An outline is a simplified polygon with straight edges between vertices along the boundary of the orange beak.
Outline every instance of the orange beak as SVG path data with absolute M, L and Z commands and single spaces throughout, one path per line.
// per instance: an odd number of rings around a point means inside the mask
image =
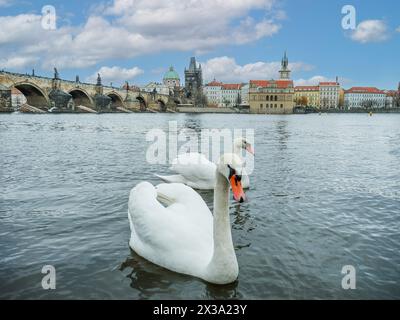
M 230 182 L 233 194 L 234 199 L 240 203 L 244 202 L 246 199 L 246 197 L 241 184 L 241 181 L 239 181 L 237 176 L 236 175 L 232 175 L 231 179 L 230 177 Z
M 247 144 L 246 147 L 246 151 L 253 155 L 254 157 L 255 155 L 254 150 L 251 145 L 252 144 Z

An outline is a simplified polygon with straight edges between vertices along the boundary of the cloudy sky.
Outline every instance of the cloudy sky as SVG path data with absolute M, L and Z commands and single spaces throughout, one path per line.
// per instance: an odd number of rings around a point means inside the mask
M 400 2 L 396 0 L 367 1 L 359 0 L 344 1 L 336 0 L 163 0 L 107 0 L 95 2 L 84 0 L 57 1 L 0 0 L 0 69 L 18 72 L 30 72 L 34 67 L 36 74 L 51 76 L 53 67 L 57 67 L 62 77 L 73 80 L 78 73 L 81 80 L 94 81 L 97 71 L 101 73 L 105 83 L 119 85 L 127 80 L 131 83 L 144 84 L 150 81 L 160 81 L 164 72 L 172 64 L 182 77 L 191 56 L 195 55 L 202 64 L 205 81 L 215 79 L 226 82 L 245 82 L 251 79 L 276 79 L 283 53 L 287 49 L 293 79 L 299 84 L 311 84 L 338 76 L 344 86 L 365 85 L 390 89 L 395 88 L 400 80 L 399 54 L 400 50 Z M 353 5 L 356 10 L 355 30 L 342 29 L 342 7 L 348 4 Z M 46 30 L 47 20 L 43 20 L 42 7 L 50 4 L 57 10 L 56 30 Z

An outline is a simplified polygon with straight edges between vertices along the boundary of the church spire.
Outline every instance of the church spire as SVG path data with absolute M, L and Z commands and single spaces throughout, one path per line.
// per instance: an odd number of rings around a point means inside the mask
M 285 49 L 284 55 L 281 62 L 281 70 L 279 71 L 280 73 L 280 79 L 290 79 L 290 75 L 291 71 L 288 69 L 288 65 L 289 63 L 286 51 Z
M 196 69 L 196 61 L 195 57 L 191 57 L 189 69 L 189 71 L 195 71 Z

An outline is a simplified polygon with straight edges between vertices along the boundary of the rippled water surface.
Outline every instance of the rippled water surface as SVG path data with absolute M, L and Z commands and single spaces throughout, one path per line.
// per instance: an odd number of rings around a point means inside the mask
M 13 114 L 0 116 L 0 298 L 112 299 L 207 298 L 291 299 L 326 298 L 331 299 L 400 298 L 400 115 L 314 115 L 282 116 L 151 114 L 103 115 L 34 115 Z M 159 183 L 153 173 L 168 172 L 168 165 L 148 165 L 144 154 L 150 143 L 145 141 L 145 134 L 152 128 L 168 129 L 168 120 L 177 120 L 179 128 L 188 127 L 198 131 L 203 128 L 255 128 L 256 169 L 251 177 L 252 188 L 248 192 L 249 202 L 240 205 L 231 203 L 230 212 L 234 241 L 240 269 L 238 282 L 227 286 L 213 286 L 194 278 L 173 273 L 151 264 L 133 253 L 128 246 L 130 234 L 127 212 L 129 190 L 142 180 Z M 57 269 L 57 290 L 43 291 L 41 268 L 49 263 Z M 343 265 L 353 265 L 357 272 L 357 290 L 344 291 L 341 286 Z M 212 206 L 213 192 L 200 192 L 207 203 Z

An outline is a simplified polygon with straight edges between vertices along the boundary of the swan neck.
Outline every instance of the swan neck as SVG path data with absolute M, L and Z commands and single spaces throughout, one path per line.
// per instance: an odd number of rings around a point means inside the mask
M 234 278 L 237 276 L 238 266 L 232 239 L 231 227 L 229 213 L 229 184 L 226 178 L 217 171 L 216 176 L 216 184 L 214 190 L 214 213 L 213 234 L 214 250 L 212 258 L 209 265 L 209 272 L 213 274 L 216 277 L 230 277 Z
M 214 191 L 214 241 L 215 245 L 220 245 L 221 241 L 225 242 L 229 240 L 232 246 L 231 230 L 229 214 L 229 184 L 226 178 L 218 172 L 216 174 L 216 185 Z

